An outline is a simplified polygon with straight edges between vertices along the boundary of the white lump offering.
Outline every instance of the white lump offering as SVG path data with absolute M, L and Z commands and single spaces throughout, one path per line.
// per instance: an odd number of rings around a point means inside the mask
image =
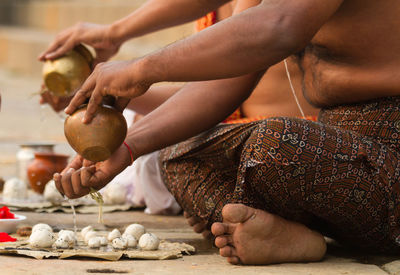
M 81 231 L 81 236 L 85 239 L 86 232 L 87 234 L 89 231 L 93 231 L 93 227 L 90 225 L 86 227 L 84 227 Z
M 127 247 L 130 248 L 135 248 L 137 246 L 138 240 L 134 237 L 131 235 L 123 234 L 122 237 L 124 239 L 127 241 Z
M 51 180 L 46 184 L 43 195 L 46 200 L 54 204 L 61 204 L 64 200 L 64 198 L 58 190 L 57 189 L 54 180 Z
M 3 189 L 3 199 L 5 202 L 9 202 L 15 200 L 21 200 L 26 199 L 27 195 L 27 185 L 21 180 L 17 178 L 11 178 L 5 182 Z
M 99 248 L 101 245 L 101 237 L 94 237 L 90 238 L 88 242 L 88 246 L 91 248 Z
M 87 245 L 88 243 L 91 238 L 98 237 L 96 232 L 94 231 L 90 231 L 86 233 L 84 240 Z
M 103 236 L 102 237 L 98 237 L 100 238 L 100 242 L 101 246 L 107 246 L 108 242 L 107 238 Z
M 140 238 L 146 231 L 144 226 L 139 224 L 130 224 L 125 230 L 124 234 L 131 235 L 137 239 L 138 241 Z
M 113 239 L 112 244 L 113 248 L 116 249 L 122 250 L 127 248 L 128 246 L 128 241 L 125 239 L 120 237 L 116 237 L 118 238 Z
M 46 230 L 37 230 L 31 233 L 29 240 L 29 244 L 33 247 L 40 248 L 47 248 L 52 246 L 55 241 L 54 233 L 50 231 Z
M 53 233 L 53 230 L 48 224 L 41 223 L 34 225 L 32 228 L 32 233 L 34 233 L 36 231 L 48 231 L 52 233 Z
M 108 235 L 108 239 L 109 241 L 113 241 L 116 237 L 117 238 L 121 237 L 121 234 L 119 230 L 117 229 L 113 229 Z
M 140 237 L 138 245 L 142 250 L 157 250 L 159 246 L 160 242 L 159 238 L 155 235 L 151 233 L 145 233 Z

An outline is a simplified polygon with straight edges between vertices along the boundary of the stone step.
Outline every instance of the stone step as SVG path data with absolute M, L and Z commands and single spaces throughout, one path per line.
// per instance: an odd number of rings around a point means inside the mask
M 23 26 L 43 29 L 53 31 L 63 29 L 81 20 L 100 23 L 108 23 L 113 21 L 126 15 L 137 8 L 145 2 L 145 0 L 56 0 L 0 0 L 0 23 L 3 24 Z
M 54 37 L 56 33 L 51 33 L 41 30 L 22 27 L 8 26 L 0 26 L 0 65 L 11 70 L 21 73 L 26 73 L 36 75 L 41 75 L 42 63 L 37 61 L 37 56 L 44 50 Z M 193 29 L 191 23 L 187 25 L 163 31 L 158 32 L 128 41 L 121 47 L 120 52 L 113 58 L 117 60 L 126 60 L 136 58 L 142 56 L 163 46 L 173 42 L 191 34 Z
M 52 32 L 56 32 L 71 26 L 78 22 L 84 21 L 89 22 L 103 24 L 108 24 L 126 16 L 133 11 L 142 5 L 146 0 L 50 0 L 0 0 L 0 24 L 7 25 L 33 28 Z M 173 41 L 170 37 L 180 36 L 182 28 L 174 28 L 168 31 L 159 33 L 157 38 L 163 41 Z

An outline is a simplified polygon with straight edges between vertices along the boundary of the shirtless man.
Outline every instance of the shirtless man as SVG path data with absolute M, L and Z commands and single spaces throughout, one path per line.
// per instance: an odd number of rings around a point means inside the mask
M 281 62 L 269 68 L 268 73 L 264 74 L 247 100 L 243 102 L 237 111 L 226 120 L 230 122 L 243 121 L 275 116 L 287 116 L 302 117 L 302 113 L 297 105 L 291 90 L 290 85 L 284 63 Z M 84 42 L 94 47 L 98 55 L 96 63 L 104 61 L 116 53 L 122 42 L 106 43 L 99 43 L 99 41 L 110 41 L 108 26 L 99 26 L 81 23 L 61 33 L 45 52 L 39 56 L 41 61 L 47 58 L 55 58 L 79 43 Z M 162 7 L 164 2 L 156 1 L 149 1 L 140 9 L 134 12 L 124 20 L 117 21 L 112 25 L 125 24 L 125 30 L 132 38 L 157 29 L 169 26 L 167 20 L 171 21 L 173 17 L 165 18 L 163 24 L 159 17 L 174 10 L 171 6 L 167 12 Z M 153 86 L 142 96 L 131 100 L 128 108 L 143 115 L 148 114 L 179 90 L 180 86 L 174 85 Z M 289 70 L 295 93 L 304 114 L 314 118 L 317 114 L 317 109 L 312 107 L 304 98 L 301 89 L 301 73 L 296 64 L 289 63 Z M 260 0 L 235 0 L 220 7 L 216 13 L 216 21 L 221 21 L 241 12 L 260 3 Z M 41 98 L 42 102 L 50 104 L 56 111 L 60 111 L 68 105 L 70 98 L 57 98 L 48 93 L 44 93 Z M 190 217 L 186 211 L 185 215 L 189 223 L 197 232 L 207 236 L 209 231 L 202 231 L 207 227 L 203 220 L 195 216 Z M 156 14 L 146 16 L 146 22 L 140 15 L 145 14 L 154 9 L 153 7 L 161 5 Z M 137 27 L 139 21 L 142 25 L 141 30 Z M 189 1 L 186 5 L 194 6 Z M 121 40 L 126 41 L 127 37 Z M 179 5 L 184 5 L 182 1 Z M 96 31 L 98 27 L 101 31 Z M 74 38 L 71 43 L 71 37 Z
M 398 130 L 400 132 L 399 113 L 399 80 L 396 69 L 400 62 L 398 33 L 400 29 L 397 19 L 400 5 L 397 1 L 343 0 L 304 0 L 300 1 L 268 0 L 205 31 L 137 60 L 99 64 L 74 98 L 65 112 L 72 113 L 87 97 L 91 99 L 83 122 L 90 123 L 103 96 L 109 94 L 119 97 L 118 105 L 125 106 L 129 99 L 143 94 L 154 83 L 161 81 L 201 81 L 217 79 L 206 83 L 210 90 L 196 89 L 198 83 L 191 83 L 138 123 L 128 134 L 126 141 L 133 151 L 133 158 L 185 139 L 212 127 L 243 102 L 247 96 L 248 86 L 255 78 L 246 74 L 267 68 L 290 55 L 297 53 L 304 74 L 303 81 L 304 92 L 309 101 L 323 108 L 320 123 L 288 118 L 267 119 L 263 122 L 222 129 L 228 132 L 232 130 L 251 131 L 244 144 L 239 167 L 248 169 L 248 174 L 238 174 L 238 184 L 231 193 L 233 200 L 228 200 L 222 211 L 222 223 L 217 222 L 212 213 L 208 213 L 220 252 L 230 263 L 257 264 L 320 260 L 325 252 L 325 241 L 320 233 L 330 233 L 340 241 L 354 246 L 384 251 L 398 252 L 400 235 L 400 179 Z M 63 173 L 54 176 L 58 189 L 69 197 L 74 198 L 87 194 L 89 186 L 100 187 L 132 161 L 129 151 L 122 145 L 109 160 L 92 165 L 77 157 Z M 213 11 L 215 3 L 222 4 L 227 1 L 202 0 L 202 7 Z M 253 187 L 253 197 L 238 198 L 246 187 Z M 215 205 L 205 197 L 206 209 Z M 256 196 L 258 192 L 268 191 L 267 196 Z M 261 180 L 271 174 L 279 178 Z M 216 41 L 221 41 L 210 48 L 205 47 Z M 320 178 L 324 173 L 331 173 L 330 177 Z M 235 198 L 244 204 L 233 204 Z M 285 169 L 291 169 L 291 174 L 285 174 Z M 282 192 L 282 196 L 272 197 L 278 192 Z M 246 166 L 246 160 L 251 160 L 250 166 Z M 179 143 L 173 148 L 182 149 Z

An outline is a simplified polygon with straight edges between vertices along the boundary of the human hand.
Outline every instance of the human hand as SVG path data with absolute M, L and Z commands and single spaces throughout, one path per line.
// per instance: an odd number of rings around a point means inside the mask
M 107 95 L 113 95 L 116 99 L 114 106 L 117 110 L 121 111 L 126 107 L 130 100 L 130 99 L 141 95 L 145 93 L 151 85 L 151 81 L 145 80 L 139 62 L 135 60 L 136 61 L 115 61 L 98 64 L 92 73 L 77 92 L 65 110 L 67 114 L 71 115 L 79 106 L 85 102 L 87 98 L 90 98 L 87 109 L 84 116 L 83 122 L 88 123 L 92 120 L 98 108 L 98 106 L 102 104 L 102 99 Z
M 78 23 L 73 26 L 59 33 L 54 40 L 44 52 L 39 55 L 38 59 L 42 61 L 55 59 L 72 50 L 77 44 L 83 43 L 93 47 L 96 53 L 96 56 L 93 63 L 93 66 L 100 62 L 106 61 L 118 52 L 122 42 L 114 36 L 110 28 L 110 25 L 102 25 L 90 23 Z
M 71 199 L 79 198 L 90 193 L 91 189 L 99 190 L 112 180 L 117 175 L 124 170 L 127 166 L 131 164 L 131 157 L 129 152 L 125 146 L 121 144 L 121 147 L 107 160 L 103 162 L 94 163 L 84 159 L 81 156 L 77 155 L 60 174 L 58 173 L 54 174 L 53 178 L 55 182 L 56 186 L 60 193 Z
M 52 109 L 56 112 L 58 112 L 64 109 L 68 105 L 72 98 L 72 96 L 66 97 L 60 97 L 53 95 L 50 91 L 46 90 L 43 90 L 40 95 L 40 100 L 39 102 L 41 105 L 46 104 L 50 105 Z

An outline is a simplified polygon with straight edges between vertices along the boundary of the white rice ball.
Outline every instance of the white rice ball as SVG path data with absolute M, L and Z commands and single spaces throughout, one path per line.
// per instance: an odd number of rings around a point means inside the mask
M 108 235 L 108 239 L 109 241 L 113 241 L 116 238 L 121 237 L 121 234 L 119 230 L 117 229 L 113 229 Z
M 151 233 L 145 233 L 140 237 L 138 245 L 142 250 L 157 250 L 159 246 L 160 242 L 159 238 L 155 235 Z
M 47 248 L 52 246 L 55 241 L 55 238 L 54 233 L 47 230 L 37 230 L 31 234 L 29 239 L 29 243 L 32 247 L 41 248 Z
M 128 244 L 128 241 L 125 239 L 120 237 L 116 237 L 118 238 L 113 239 L 112 244 L 113 248 L 116 249 L 122 250 L 127 248 Z
M 138 241 L 140 238 L 146 231 L 144 226 L 140 224 L 135 223 L 128 226 L 125 230 L 124 234 L 128 234 L 134 236 Z

